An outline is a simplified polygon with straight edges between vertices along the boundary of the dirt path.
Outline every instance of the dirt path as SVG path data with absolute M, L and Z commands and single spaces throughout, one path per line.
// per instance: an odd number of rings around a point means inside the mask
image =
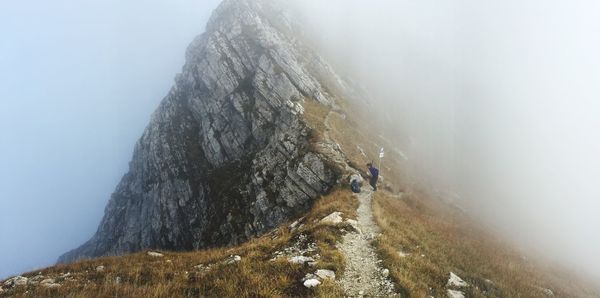
M 350 297 L 382 297 L 399 296 L 394 291 L 394 287 L 392 283 L 385 274 L 383 268 L 379 267 L 380 262 L 373 247 L 370 242 L 379 232 L 379 228 L 374 221 L 371 209 L 372 191 L 363 189 L 362 193 L 358 194 L 360 205 L 358 209 L 358 226 L 361 232 L 350 232 L 345 235 L 342 243 L 338 244 L 338 248 L 345 254 L 347 260 L 346 269 L 343 276 L 339 281 L 346 293 Z

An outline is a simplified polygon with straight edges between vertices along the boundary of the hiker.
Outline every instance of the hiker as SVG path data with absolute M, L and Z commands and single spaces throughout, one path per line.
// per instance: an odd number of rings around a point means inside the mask
M 361 175 L 357 173 L 350 176 L 350 183 L 351 189 L 353 193 L 360 193 L 361 191 L 361 187 L 363 180 L 362 176 Z
M 377 183 L 379 176 L 379 171 L 377 168 L 373 167 L 372 163 L 368 163 L 367 166 L 369 171 L 370 177 L 371 175 L 370 182 L 371 187 L 372 185 L 373 191 L 377 191 Z

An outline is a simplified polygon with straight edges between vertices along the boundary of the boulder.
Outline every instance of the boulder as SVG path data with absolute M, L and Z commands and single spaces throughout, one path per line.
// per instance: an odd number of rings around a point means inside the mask
M 320 269 L 315 272 L 315 275 L 322 279 L 322 280 L 327 279 L 335 279 L 336 277 L 335 272 L 330 270 L 322 269 Z
M 19 276 L 15 276 L 17 277 L 14 277 L 5 281 L 4 286 L 10 288 L 18 286 L 22 286 L 27 285 L 27 284 L 29 280 L 27 277 Z
M 232 255 L 224 261 L 223 260 L 223 264 L 228 265 L 237 263 L 241 261 L 241 257 L 238 255 Z
M 164 255 L 160 253 L 156 252 L 149 252 L 146 254 L 152 257 L 164 257 Z
M 322 283 L 319 280 L 315 279 L 309 279 L 305 281 L 304 281 L 303 285 L 308 288 L 312 288 L 316 287 Z
M 447 283 L 447 286 L 452 287 L 464 287 L 468 286 L 468 284 L 455 274 L 451 272 L 450 275 L 449 279 Z
M 340 212 L 334 212 L 322 219 L 321 220 L 320 222 L 326 224 L 338 224 L 343 222 L 342 213 Z

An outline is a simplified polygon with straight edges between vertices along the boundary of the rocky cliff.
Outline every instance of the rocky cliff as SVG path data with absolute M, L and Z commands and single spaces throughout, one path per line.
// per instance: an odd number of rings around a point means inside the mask
M 216 10 L 210 20 L 205 33 L 196 38 L 187 49 L 186 62 L 173 87 L 153 115 L 150 123 L 136 145 L 128 173 L 122 179 L 111 198 L 96 234 L 82 246 L 60 257 L 58 262 L 69 262 L 86 258 L 127 253 L 152 248 L 180 251 L 233 244 L 264 233 L 292 217 L 307 211 L 315 199 L 333 186 L 338 175 L 326 156 L 314 151 L 311 141 L 311 130 L 302 118 L 304 101 L 314 101 L 327 106 L 334 105 L 325 86 L 341 82 L 329 66 L 297 37 L 302 36 L 287 11 L 271 0 L 226 0 Z

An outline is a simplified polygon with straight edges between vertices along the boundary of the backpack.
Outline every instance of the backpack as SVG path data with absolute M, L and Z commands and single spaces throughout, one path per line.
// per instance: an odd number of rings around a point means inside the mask
M 357 180 L 353 180 L 351 183 L 351 189 L 353 193 L 360 193 L 361 191 L 360 185 L 358 181 Z

